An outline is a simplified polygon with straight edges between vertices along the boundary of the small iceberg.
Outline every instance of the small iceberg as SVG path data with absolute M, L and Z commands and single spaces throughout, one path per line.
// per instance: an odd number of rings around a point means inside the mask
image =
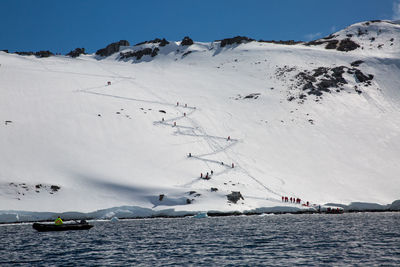
M 118 222 L 119 221 L 118 217 L 114 217 L 116 216 L 112 217 L 110 221 L 113 222 Z
M 201 212 L 193 216 L 195 218 L 207 218 L 208 217 L 207 212 Z

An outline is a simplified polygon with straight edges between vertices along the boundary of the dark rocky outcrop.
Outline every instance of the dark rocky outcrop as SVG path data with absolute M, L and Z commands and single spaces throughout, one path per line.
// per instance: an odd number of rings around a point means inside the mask
M 78 57 L 82 54 L 85 54 L 85 48 L 77 48 L 71 51 L 67 54 L 66 55 L 71 57 L 74 58 Z
M 321 76 L 325 77 L 318 82 L 314 84 L 306 84 L 303 88 L 303 90 L 308 90 L 309 95 L 313 94 L 314 95 L 321 96 L 323 92 L 330 92 L 330 88 L 338 88 L 343 85 L 348 83 L 346 81 L 342 76 L 344 72 L 344 66 L 340 66 L 331 69 L 323 67 L 318 68 L 314 70 L 313 77 L 317 77 Z
M 269 40 L 261 40 L 261 39 L 257 42 L 270 43 L 276 44 L 289 45 L 293 45 L 301 43 L 303 43 L 302 41 L 286 40 L 288 41 L 279 40 L 281 41 Z
M 363 29 L 359 28 L 357 30 L 357 36 L 361 36 L 367 34 L 368 32 L 368 30 L 367 29 L 361 30 Z
M 2 49 L 4 50 L 0 50 L 1 51 L 7 53 L 9 53 L 8 49 Z
M 347 68 L 344 66 L 339 66 L 331 69 L 332 73 L 332 77 L 333 77 L 336 84 L 341 84 L 339 85 L 347 84 L 346 80 L 342 76 L 345 71 L 344 69 Z
M 337 48 L 337 44 L 340 42 L 337 40 L 332 40 L 328 41 L 326 46 L 324 47 L 327 49 L 335 49 Z
M 158 53 L 159 52 L 159 48 L 154 48 L 151 53 L 151 57 L 155 57 Z
M 61 187 L 56 185 L 51 185 L 50 189 L 54 192 L 56 192 L 61 189 Z
M 51 52 L 47 50 L 47 51 L 30 52 L 15 52 L 16 54 L 21 55 L 35 55 L 37 57 L 43 58 L 52 56 L 55 55 Z
M 22 55 L 22 56 L 26 56 L 35 55 L 35 53 L 31 51 L 29 52 L 20 52 L 16 51 L 15 54 Z
M 137 46 L 145 44 L 159 44 L 160 47 L 162 47 L 170 43 L 164 38 L 163 39 L 155 38 L 157 39 L 141 42 L 136 44 L 135 46 Z
M 339 42 L 338 40 L 323 40 L 319 39 L 321 40 L 316 40 L 305 43 L 305 45 L 309 46 L 312 45 L 321 45 L 326 44 L 325 48 L 328 49 L 336 49 Z M 324 39 L 328 37 L 323 38 Z
M 358 67 L 358 66 L 363 63 L 365 62 L 361 60 L 357 60 L 353 62 L 350 64 L 350 65 L 354 67 Z
M 297 74 L 296 77 L 297 78 L 301 80 L 306 82 L 307 83 L 311 83 L 316 81 L 316 79 L 314 75 L 316 74 L 311 75 L 307 72 L 301 72 Z
M 339 88 L 335 91 L 340 92 L 343 85 L 347 84 L 347 82 L 342 75 L 346 72 L 350 74 L 354 74 L 356 77 L 358 82 L 364 83 L 366 86 L 371 84 L 371 80 L 375 77 L 371 74 L 366 75 L 362 73 L 359 69 L 355 68 L 349 68 L 345 66 L 339 66 L 334 68 L 320 67 L 316 68 L 311 71 L 305 71 L 298 73 L 295 77 L 298 81 L 297 85 L 302 86 L 302 90 L 306 92 L 309 95 L 321 96 L 325 92 L 329 93 L 331 92 L 330 88 Z M 363 62 L 355 61 L 356 63 L 360 64 Z M 362 92 L 358 89 L 357 89 L 359 93 Z M 294 100 L 293 97 L 289 101 Z
M 342 40 L 341 40 L 338 47 L 337 48 L 338 51 L 343 51 L 345 52 L 354 50 L 360 47 L 360 45 L 359 45 L 353 41 L 349 38 L 346 39 Z
M 36 56 L 41 58 L 48 57 L 55 55 L 53 53 L 47 50 L 48 51 L 40 51 L 35 53 L 35 57 Z
M 232 191 L 230 195 L 229 193 L 227 196 L 228 201 L 236 204 L 240 199 L 244 200 L 243 196 L 241 195 L 240 191 Z
M 244 99 L 257 99 L 260 95 L 260 93 L 253 93 L 251 94 L 250 94 L 244 97 Z
M 328 74 L 327 73 L 329 69 L 330 68 L 324 67 L 319 67 L 313 70 L 314 72 L 315 73 L 311 76 L 315 77 L 318 77 L 324 74 Z
M 103 57 L 112 55 L 114 53 L 119 52 L 121 46 L 128 46 L 130 45 L 128 41 L 124 40 L 120 40 L 119 42 L 112 43 L 108 45 L 105 48 L 97 50 L 95 54 Z
M 192 39 L 187 36 L 185 36 L 181 42 L 181 46 L 189 46 L 193 44 L 194 43 Z
M 330 34 L 329 36 L 322 38 L 326 40 L 332 39 L 338 36 L 339 35 Z
M 141 50 L 125 52 L 126 53 L 121 52 L 120 55 L 120 59 L 127 59 L 133 57 L 134 57 L 138 60 L 140 60 L 142 57 L 146 55 L 151 55 L 149 56 L 154 57 L 158 54 L 159 50 L 159 47 L 158 49 L 157 47 L 153 49 L 149 48 L 145 48 Z
M 329 37 L 325 37 L 325 38 L 305 43 L 306 46 L 317 45 L 321 45 L 326 44 L 325 48 L 328 49 L 335 49 L 339 51 L 343 51 L 345 52 L 354 50 L 360 47 L 360 45 L 348 38 L 341 40 L 340 41 L 335 39 L 333 40 L 323 40 Z
M 164 38 L 163 38 L 159 44 L 160 48 L 161 47 L 165 46 L 170 43 Z
M 368 76 L 364 74 L 358 69 L 356 69 L 354 74 L 355 74 L 356 77 L 359 82 L 367 82 L 373 79 L 374 76 L 372 74 L 368 74 Z
M 221 47 L 225 47 L 227 45 L 237 44 L 246 43 L 253 41 L 255 41 L 256 40 L 243 36 L 235 36 L 237 37 L 222 39 L 224 40 L 216 40 L 221 42 L 220 45 Z

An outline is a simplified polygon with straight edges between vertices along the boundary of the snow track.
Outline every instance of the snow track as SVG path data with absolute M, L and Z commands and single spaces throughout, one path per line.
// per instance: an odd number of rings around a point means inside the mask
M 125 100 L 151 104 L 156 104 L 168 107 L 172 107 L 182 115 L 159 121 L 154 121 L 153 124 L 156 125 L 170 126 L 176 129 L 176 135 L 189 136 L 203 139 L 208 145 L 210 149 L 210 152 L 202 154 L 192 154 L 190 158 L 203 162 L 212 170 L 211 164 L 220 167 L 222 166 L 225 170 L 216 172 L 208 176 L 214 178 L 232 171 L 240 172 L 257 183 L 260 186 L 268 192 L 278 197 L 282 196 L 269 188 L 258 179 L 250 174 L 247 170 L 240 166 L 235 159 L 228 152 L 229 149 L 236 145 L 241 140 L 230 137 L 228 141 L 226 137 L 209 135 L 199 123 L 189 116 L 202 109 L 192 106 L 175 104 L 153 100 L 149 100 L 133 98 L 110 94 L 95 92 L 96 89 L 102 89 L 113 85 L 101 85 L 77 90 L 77 92 Z M 221 160 L 209 159 L 208 156 L 215 156 L 222 153 L 231 160 L 231 164 L 225 163 Z M 121 79 L 117 82 L 112 84 L 117 84 L 126 78 L 114 72 L 112 72 L 114 78 Z M 183 184 L 182 187 L 187 187 L 201 180 L 201 178 L 196 178 L 188 183 Z M 177 124 L 176 122 L 181 120 L 186 120 L 193 126 L 186 126 Z M 182 129 L 191 131 L 190 133 L 182 131 L 180 130 Z M 187 113 L 181 110 L 188 111 Z M 130 77 L 130 83 L 132 78 Z M 156 97 L 160 99 L 157 95 Z

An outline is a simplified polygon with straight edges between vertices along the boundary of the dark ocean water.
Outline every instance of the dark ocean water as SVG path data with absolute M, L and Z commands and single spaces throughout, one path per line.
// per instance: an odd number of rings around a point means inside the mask
M 0 225 L 0 266 L 174 266 L 347 266 L 400 266 L 400 213 L 359 213 L 357 214 L 327 215 L 314 214 L 310 215 L 280 215 L 204 218 L 200 219 L 188 218 L 127 220 L 115 222 L 91 222 L 96 226 L 88 231 L 51 232 L 39 233 L 29 225 Z

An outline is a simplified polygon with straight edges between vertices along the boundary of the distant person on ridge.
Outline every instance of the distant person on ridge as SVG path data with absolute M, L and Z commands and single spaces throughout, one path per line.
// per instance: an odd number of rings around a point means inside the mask
M 63 223 L 62 219 L 61 219 L 59 215 L 58 217 L 55 221 L 55 224 L 58 225 L 62 225 Z

